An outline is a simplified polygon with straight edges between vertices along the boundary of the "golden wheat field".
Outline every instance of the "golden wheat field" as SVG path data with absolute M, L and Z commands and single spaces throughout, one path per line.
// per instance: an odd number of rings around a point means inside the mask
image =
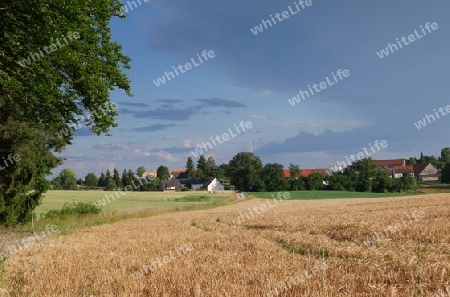
M 140 219 L 133 219 L 76 231 L 64 236 L 48 238 L 28 246 L 5 261 L 2 286 L 9 296 L 169 296 L 384 296 L 450 296 L 450 194 L 431 194 L 420 196 L 368 199 L 350 199 L 311 201 L 269 200 L 254 199 L 214 209 L 166 214 Z

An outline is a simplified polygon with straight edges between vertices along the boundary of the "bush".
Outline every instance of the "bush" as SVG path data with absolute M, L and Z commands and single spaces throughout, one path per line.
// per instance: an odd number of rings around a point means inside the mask
M 51 210 L 45 214 L 41 215 L 42 217 L 47 218 L 58 218 L 70 216 L 82 215 L 93 214 L 97 214 L 99 213 L 103 210 L 95 205 L 90 203 L 86 203 L 80 202 L 79 203 L 75 203 L 71 204 L 65 203 L 63 206 L 61 210 Z
M 448 164 L 447 162 L 443 168 L 442 167 L 441 174 L 441 182 L 444 183 L 450 183 L 450 161 Z
M 213 198 L 209 195 L 193 195 L 191 196 L 186 196 L 174 199 L 174 201 L 181 202 L 202 202 L 211 200 Z

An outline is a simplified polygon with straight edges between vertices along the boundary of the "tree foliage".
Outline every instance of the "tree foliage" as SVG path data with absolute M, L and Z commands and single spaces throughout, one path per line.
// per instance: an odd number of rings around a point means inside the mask
M 233 158 L 229 163 L 229 172 L 232 179 L 232 183 L 237 189 L 247 191 L 259 191 L 264 188 L 264 184 L 262 180 L 263 165 L 261 159 L 257 156 L 250 152 L 241 152 L 236 154 Z
M 98 177 L 98 182 L 97 186 L 100 187 L 106 187 L 106 176 L 104 172 L 102 171 L 100 174 L 99 179 Z
M 56 157 L 47 150 L 41 149 L 48 144 L 46 140 L 49 135 L 47 132 L 42 132 L 31 125 L 27 123 L 14 122 L 8 125 L 0 125 L 0 156 L 6 157 L 10 154 L 19 155 L 21 159 L 0 171 L 0 224 L 5 223 L 8 225 L 12 225 L 29 220 L 33 209 L 40 203 L 41 196 L 50 186 L 45 176 L 51 174 L 50 169 L 55 167 L 61 164 L 61 159 Z
M 262 179 L 264 183 L 266 191 L 282 191 L 289 190 L 289 184 L 288 180 L 284 176 L 284 168 L 282 164 L 276 163 L 266 163 L 263 168 Z
M 141 166 L 137 168 L 136 171 L 137 176 L 142 177 L 145 172 L 147 171 L 145 167 L 143 166 Z
M 290 163 L 289 167 L 290 179 L 297 179 L 299 177 L 300 173 L 300 166 L 297 164 Z
M 96 187 L 98 183 L 98 179 L 95 173 L 88 173 L 85 177 L 84 182 L 86 186 L 91 187 Z
M 197 160 L 196 172 L 195 177 L 201 179 L 202 181 L 206 180 L 207 176 L 206 177 L 208 170 L 208 164 L 206 158 L 203 156 L 205 155 L 200 155 L 198 161 Z
M 450 183 L 450 162 L 448 163 L 446 163 L 441 172 L 441 182 L 444 183 Z
M 60 172 L 58 176 L 53 179 L 53 188 L 56 190 L 76 190 L 77 188 L 77 178 L 75 173 L 71 170 L 67 168 L 65 168 Z
M 195 170 L 194 163 L 191 157 L 188 157 L 186 164 L 186 172 L 185 170 L 186 176 L 189 180 L 190 179 L 194 177 Z
M 115 167 L 113 173 L 113 179 L 117 187 L 121 188 L 122 186 L 122 182 L 118 171 Z
M 215 161 L 213 157 L 208 157 L 207 162 L 207 170 L 205 176 L 206 179 L 208 179 L 212 178 L 217 177 L 217 172 L 218 168 L 216 165 Z
M 124 90 L 127 95 L 131 96 L 129 79 L 123 74 L 123 70 L 129 68 L 130 59 L 122 53 L 121 46 L 112 40 L 108 24 L 113 17 L 123 17 L 121 10 L 122 4 L 120 0 L 107 0 L 88 3 L 74 0 L 58 1 L 36 0 L 31 4 L 25 1 L 2 1 L 0 5 L 0 25 L 1 31 L 0 58 L 0 138 L 2 152 L 20 154 L 22 160 L 7 170 L 0 171 L 0 222 L 12 225 L 29 219 L 31 211 L 38 205 L 42 194 L 46 189 L 45 176 L 63 161 L 52 154 L 61 152 L 73 139 L 73 130 L 67 125 L 79 125 L 81 119 L 90 130 L 99 135 L 109 133 L 109 127 L 116 127 L 115 118 L 118 113 L 110 101 L 110 92 L 117 88 Z
M 169 169 L 165 166 L 159 166 L 157 169 L 157 178 L 159 178 L 161 180 L 169 180 L 170 178 L 170 173 Z
M 377 168 L 375 161 L 370 158 L 365 158 L 355 162 L 352 166 L 355 170 L 358 176 L 356 186 L 356 190 L 360 192 L 372 192 L 372 181 L 376 174 Z
M 450 147 L 446 147 L 441 150 L 441 154 L 440 161 L 446 163 L 450 163 Z
M 323 184 L 324 178 L 324 176 L 320 173 L 311 173 L 307 178 L 307 182 L 306 186 L 307 190 L 322 190 L 324 186 Z
M 398 192 L 415 190 L 418 184 L 409 172 L 405 172 L 401 178 L 393 178 L 389 171 L 383 168 L 377 168 L 375 162 L 370 158 L 365 158 L 356 162 L 351 166 L 346 167 L 343 172 L 336 172 L 325 179 L 328 181 L 327 189 L 332 190 L 341 190 L 367 192 L 377 192 L 381 193 L 390 192 Z
M 383 170 L 376 170 L 374 178 L 372 182 L 372 191 L 375 192 L 381 193 L 388 192 L 392 190 L 392 184 L 393 186 L 392 178 L 388 173 L 387 171 Z

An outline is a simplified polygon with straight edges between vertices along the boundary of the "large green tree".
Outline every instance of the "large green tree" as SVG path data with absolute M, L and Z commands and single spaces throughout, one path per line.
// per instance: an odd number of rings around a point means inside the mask
M 136 184 L 136 190 L 139 191 L 148 191 L 149 187 L 148 180 L 142 178 L 144 174 L 147 170 L 146 170 L 145 166 L 141 166 L 136 169 L 136 175 L 134 179 Z M 143 185 L 140 185 L 139 181 L 139 179 L 142 184 L 143 182 Z
M 450 147 L 446 147 L 441 150 L 441 156 L 440 161 L 444 162 L 445 163 L 450 163 Z
M 16 162 L 7 167 L 3 164 L 4 169 L 0 170 L 0 224 L 14 225 L 18 222 L 26 221 L 30 219 L 32 210 L 40 203 L 41 198 L 41 194 L 49 188 L 49 183 L 44 177 L 50 173 L 50 169 L 60 164 L 60 159 L 56 158 L 47 150 L 42 149 L 47 143 L 43 135 L 40 130 L 33 128 L 29 123 L 24 123 L 14 122 L 7 126 L 0 124 L 0 156 L 6 159 L 11 155 L 14 155 Z M 0 93 L 2 86 L 0 82 Z M 26 145 L 30 143 L 35 145 Z
M 325 178 L 328 183 L 326 187 L 327 189 L 335 191 L 345 191 L 347 190 L 345 186 L 348 184 L 348 177 L 341 172 L 334 172 L 334 173 L 330 175 Z
M 289 181 L 290 186 L 290 190 L 295 191 L 307 189 L 300 175 L 300 166 L 297 164 L 290 163 L 289 168 L 289 172 L 290 176 Z
M 131 183 L 131 179 L 130 181 L 128 177 L 127 171 L 128 170 L 124 169 L 121 176 L 121 182 L 123 187 L 125 187 Z
M 400 179 L 401 181 L 403 190 L 409 191 L 410 190 L 416 190 L 417 186 L 417 185 L 416 181 L 410 172 L 405 172 Z
M 165 166 L 159 166 L 157 169 L 157 178 L 160 180 L 169 180 L 170 178 L 170 173 L 169 169 Z
M 392 190 L 392 184 L 393 184 L 391 175 L 385 170 L 377 170 L 373 179 L 372 180 L 372 190 L 373 192 L 382 193 L 388 192 Z
M 372 192 L 372 181 L 376 174 L 377 170 L 377 166 L 374 160 L 370 158 L 363 158 L 363 159 L 356 161 L 352 166 L 355 170 L 357 172 L 358 176 L 356 183 L 356 190 L 360 192 Z
M 88 173 L 85 177 L 84 181 L 86 186 L 91 187 L 96 187 L 98 183 L 98 179 L 95 173 Z
M 297 164 L 290 163 L 289 168 L 290 179 L 297 179 L 300 175 L 300 166 Z
M 197 163 L 195 177 L 202 180 L 203 181 L 207 179 L 208 168 L 208 164 L 206 158 L 205 159 L 204 155 L 200 155 L 198 160 Z
M 145 172 L 147 171 L 145 167 L 146 166 L 141 166 L 136 169 L 136 173 L 138 177 L 142 177 Z
M 323 182 L 324 180 L 324 175 L 320 173 L 311 173 L 306 179 L 306 184 L 307 190 L 322 190 L 324 186 Z
M 191 157 L 188 157 L 186 164 L 186 172 L 185 170 L 186 176 L 189 180 L 190 179 L 194 177 L 195 169 L 193 161 Z
M 103 171 L 100 173 L 100 177 L 98 178 L 98 182 L 97 186 L 100 187 L 105 187 L 107 182 L 106 177 L 104 172 Z
M 59 175 L 53 179 L 53 181 L 54 189 L 59 190 L 76 190 L 77 188 L 77 178 L 75 173 L 71 170 L 67 168 L 66 168 L 61 171 Z
M 422 151 L 419 158 L 419 163 L 425 163 L 426 161 L 425 157 Z
M 206 178 L 208 179 L 212 178 L 217 177 L 218 167 L 215 162 L 214 158 L 210 156 L 207 160 L 207 167 Z
M 265 190 L 270 192 L 277 191 L 284 191 L 289 190 L 290 186 L 288 180 L 284 176 L 284 168 L 282 164 L 276 163 L 268 163 L 264 165 L 263 170 L 262 176 L 263 176 L 262 180 L 263 180 L 265 186 Z
M 412 166 L 417 164 L 417 159 L 415 157 L 411 157 L 406 161 L 406 165 L 408 166 Z
M 122 182 L 118 171 L 115 167 L 113 173 L 113 179 L 117 187 L 121 188 L 122 186 Z
M 121 46 L 112 40 L 109 23 L 113 17 L 124 17 L 121 11 L 122 4 L 120 0 L 81 1 L 75 0 L 60 1 L 52 0 L 36 0 L 31 3 L 26 1 L 0 1 L 0 127 L 1 153 L 23 155 L 22 159 L 7 170 L 0 171 L 0 222 L 12 225 L 30 218 L 31 211 L 39 204 L 42 193 L 47 189 L 44 178 L 62 161 L 53 154 L 61 152 L 72 140 L 74 131 L 70 126 L 80 126 L 80 121 L 96 134 L 109 134 L 109 128 L 116 126 L 115 119 L 118 110 L 110 102 L 110 92 L 115 89 L 122 89 L 131 97 L 130 83 L 123 70 L 129 68 L 130 59 L 122 53 Z
M 114 190 L 118 187 L 117 186 L 112 176 L 109 176 L 108 178 L 108 174 L 106 175 L 105 190 L 109 191 Z
M 446 163 L 441 172 L 441 182 L 444 183 L 450 183 L 450 163 Z
M 261 159 L 257 156 L 250 152 L 241 152 L 236 154 L 233 158 L 229 163 L 229 172 L 232 179 L 232 183 L 238 190 L 251 191 L 259 191 L 264 189 L 264 184 L 262 180 L 263 165 Z

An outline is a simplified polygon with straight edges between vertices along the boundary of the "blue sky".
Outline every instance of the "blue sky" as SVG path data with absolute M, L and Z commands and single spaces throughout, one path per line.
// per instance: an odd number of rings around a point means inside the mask
M 151 0 L 146 3 L 142 0 L 128 14 L 128 18 L 113 20 L 111 24 L 113 39 L 123 45 L 123 52 L 132 58 L 132 69 L 126 71 L 132 82 L 133 99 L 118 91 L 112 92 L 112 101 L 119 105 L 118 127 L 111 130 L 113 136 L 95 136 L 82 129 L 76 133 L 73 144 L 61 154 L 68 159 L 52 172 L 57 173 L 63 168 L 72 168 L 82 179 L 86 173 L 115 168 L 120 170 L 142 166 L 154 171 L 161 164 L 173 169 L 182 169 L 197 144 L 222 134 L 242 121 L 252 121 L 253 128 L 205 152 L 205 156 L 213 156 L 218 164 L 229 161 L 237 152 L 253 150 L 265 163 L 278 162 L 287 167 L 291 161 L 302 168 L 325 167 L 351 154 L 357 154 L 376 140 L 386 140 L 389 145 L 371 156 L 376 159 L 403 158 L 424 154 L 439 155 L 441 148 L 448 146 L 450 116 L 443 116 L 418 130 L 414 124 L 439 108 L 450 105 L 448 88 L 450 41 L 450 1 L 438 0 L 429 3 L 421 1 L 312 1 L 312 5 L 255 35 L 250 30 L 276 14 L 295 7 L 294 1 L 284 0 L 263 3 L 255 0 L 241 1 Z M 188 62 L 204 51 L 214 51 L 215 57 L 158 87 L 152 82 L 174 67 Z M 287 101 L 309 86 L 323 81 L 339 70 L 348 69 L 351 75 L 293 106 Z M 376 53 L 404 37 L 414 33 L 415 29 L 422 37 L 381 59 Z M 438 29 L 424 35 L 421 30 L 427 22 L 438 24 Z

